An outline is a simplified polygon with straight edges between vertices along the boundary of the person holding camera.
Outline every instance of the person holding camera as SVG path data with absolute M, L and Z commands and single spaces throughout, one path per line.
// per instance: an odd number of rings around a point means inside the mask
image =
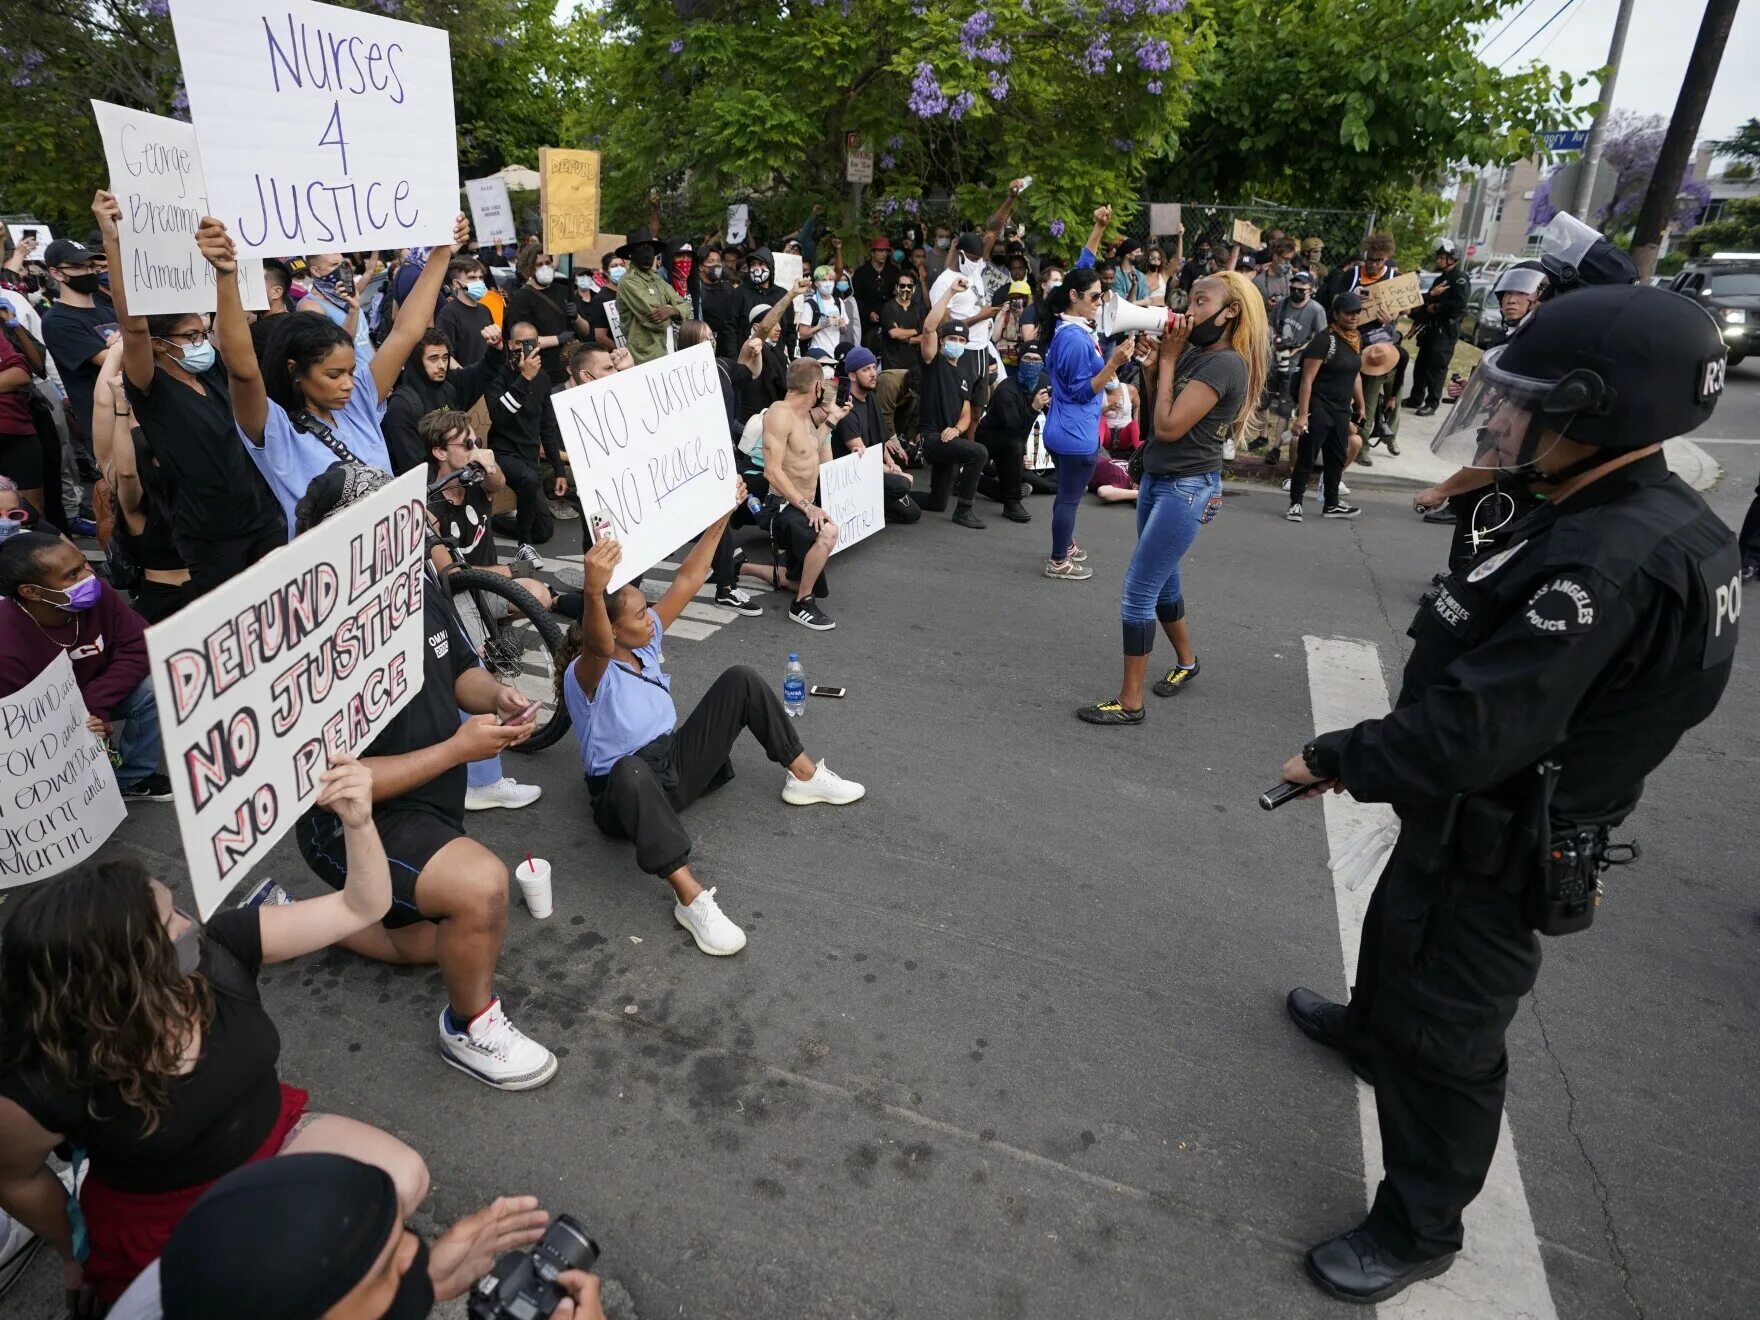
M 564 471 L 563 443 L 550 402 L 552 387 L 543 373 L 539 333 L 533 324 L 518 321 L 507 329 L 507 364 L 503 374 L 484 391 L 490 419 L 489 444 L 516 498 L 516 557 L 537 560 L 536 545 L 546 543 L 554 534 L 554 524 L 546 494 L 560 499 L 567 491 L 566 477 L 556 476 L 549 491 L 544 491 L 541 466 L 547 459 L 556 473 Z
M 604 1320 L 598 1276 L 587 1272 L 598 1256 L 597 1246 L 568 1215 L 551 1222 L 535 1196 L 502 1197 L 456 1222 L 430 1245 L 407 1227 L 394 1187 L 383 1170 L 339 1154 L 298 1154 L 239 1170 L 215 1183 L 180 1222 L 157 1259 L 136 1279 L 109 1313 L 109 1320 L 229 1320 L 246 1314 L 256 1320 L 421 1320 L 441 1304 L 469 1294 L 468 1313 L 475 1320 L 521 1317 L 536 1320 Z

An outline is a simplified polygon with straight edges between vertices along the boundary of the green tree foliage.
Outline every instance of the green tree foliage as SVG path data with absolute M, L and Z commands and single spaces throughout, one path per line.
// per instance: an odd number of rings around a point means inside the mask
M 1760 197 L 1733 200 L 1726 202 L 1718 219 L 1696 227 L 1689 234 L 1691 242 L 1701 252 L 1721 250 L 1729 251 L 1760 252 Z
M 1760 164 L 1760 119 L 1748 119 L 1730 138 L 1712 141 L 1710 145 L 1716 155 L 1753 167 Z

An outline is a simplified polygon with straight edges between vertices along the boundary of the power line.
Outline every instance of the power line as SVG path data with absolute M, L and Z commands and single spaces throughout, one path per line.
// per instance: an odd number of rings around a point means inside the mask
M 1482 58 L 1493 43 L 1508 30 L 1512 24 L 1530 9 L 1536 0 L 1524 0 L 1523 4 L 1485 41 L 1479 46 L 1478 53 Z
M 1565 0 L 1564 4 L 1557 10 L 1513 52 L 1500 61 L 1500 67 L 1506 65 L 1512 61 L 1529 45 L 1579 0 Z
M 1537 60 L 1541 59 L 1550 47 L 1583 10 L 1579 7 L 1571 12 L 1564 22 L 1537 50 L 1533 58 Z

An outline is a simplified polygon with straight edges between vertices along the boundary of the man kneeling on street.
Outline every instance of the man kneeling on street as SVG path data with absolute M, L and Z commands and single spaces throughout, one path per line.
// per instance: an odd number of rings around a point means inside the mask
M 444 590 L 429 569 L 424 598 L 423 683 L 418 693 L 360 755 L 373 774 L 374 818 L 391 864 L 393 903 L 381 924 L 341 942 L 357 954 L 389 964 L 439 966 L 449 1001 L 438 1018 L 441 1057 L 480 1081 L 503 1090 L 527 1090 L 548 1082 L 558 1067 L 554 1055 L 510 1024 L 492 984 L 506 929 L 509 873 L 499 858 L 463 833 L 468 764 L 486 760 L 527 739 L 533 726 L 520 718 L 530 703 L 517 689 L 503 685 L 481 666 Z M 316 478 L 295 511 L 301 533 L 385 483 L 384 474 L 355 464 L 337 463 Z M 314 808 L 301 817 L 295 832 L 303 858 L 319 878 L 340 889 L 346 878 L 341 822 L 332 812 Z M 461 725 L 460 709 L 471 714 Z
M 650 607 L 636 582 L 606 592 L 622 553 L 617 542 L 607 536 L 584 555 L 586 611 L 569 638 L 580 654 L 563 668 L 560 685 L 578 741 L 595 823 L 608 837 L 633 839 L 639 868 L 668 882 L 676 897 L 674 916 L 706 954 L 731 955 L 745 947 L 746 934 L 718 909 L 713 888 L 703 888 L 687 863 L 693 843 L 678 817 L 681 810 L 734 777 L 729 752 L 741 732 L 750 729 L 771 761 L 787 769 L 781 796 L 790 805 L 853 803 L 866 791 L 808 757 L 776 692 L 750 667 L 736 666 L 724 671 L 680 727 L 662 652 L 663 634 L 705 581 L 730 515 L 725 515 L 700 538 L 660 601 Z M 737 502 L 746 498 L 741 482 Z
M 858 346 L 850 350 L 844 362 L 844 370 L 849 383 L 849 412 L 835 425 L 830 444 L 834 458 L 863 453 L 869 446 L 880 446 L 884 449 L 883 494 L 885 520 L 889 523 L 916 523 L 922 512 L 911 495 L 913 480 L 897 459 L 901 447 L 891 441 L 883 426 L 876 393 L 880 373 L 877 358 L 866 348 Z
M 802 358 L 787 369 L 787 395 L 763 415 L 763 453 L 773 503 L 780 502 L 772 521 L 772 537 L 778 552 L 778 587 L 796 591 L 788 617 L 812 630 L 825 631 L 835 627 L 834 621 L 818 607 L 815 594 L 824 589 L 823 569 L 838 539 L 838 526 L 812 501 L 818 490 L 819 465 L 832 459 L 830 434 L 847 416 L 850 406 L 824 402 L 826 380 L 818 359 Z

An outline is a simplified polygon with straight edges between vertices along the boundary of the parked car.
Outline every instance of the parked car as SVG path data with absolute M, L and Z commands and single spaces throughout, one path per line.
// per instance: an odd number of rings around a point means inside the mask
M 1420 292 L 1427 295 L 1430 289 L 1440 277 L 1440 273 L 1435 271 L 1426 271 L 1420 270 L 1418 274 Z
M 1488 285 L 1475 285 L 1471 290 L 1459 330 L 1459 337 L 1481 348 L 1489 346 L 1503 332 L 1503 323 L 1498 302 Z
M 1677 275 L 1670 287 L 1704 306 L 1716 319 L 1727 347 L 1729 364 L 1734 365 L 1742 361 L 1760 343 L 1760 256 L 1744 255 L 1693 261 Z

